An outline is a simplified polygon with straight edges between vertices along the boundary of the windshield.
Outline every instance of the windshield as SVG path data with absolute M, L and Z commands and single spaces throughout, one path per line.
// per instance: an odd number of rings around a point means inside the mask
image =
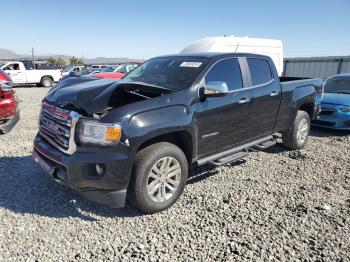
M 105 68 L 100 72 L 114 72 L 118 66 L 109 66 Z
M 189 88 L 193 83 L 197 77 L 204 67 L 208 60 L 207 58 L 189 57 L 163 57 L 161 58 L 156 58 L 149 60 L 129 73 L 124 79 L 125 80 L 143 82 L 167 88 L 174 90 L 179 90 Z
M 350 94 L 350 76 L 348 77 L 333 77 L 327 80 L 324 87 L 324 92 L 327 93 L 341 93 Z
M 64 69 L 63 72 L 68 72 L 74 67 L 68 67 Z

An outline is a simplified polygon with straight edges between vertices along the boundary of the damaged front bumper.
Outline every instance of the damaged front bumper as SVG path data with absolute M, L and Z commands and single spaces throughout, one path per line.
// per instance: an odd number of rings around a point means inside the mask
M 125 205 L 127 189 L 130 177 L 132 165 L 127 155 L 111 149 L 91 148 L 80 150 L 71 155 L 65 154 L 48 143 L 38 134 L 34 141 L 34 148 L 32 156 L 35 162 L 38 163 L 43 170 L 58 183 L 71 188 L 87 199 L 97 203 L 113 207 L 122 207 Z
M 7 119 L 2 123 L 0 123 L 0 134 L 5 134 L 11 131 L 14 126 L 16 125 L 20 118 L 20 114 L 18 110 L 15 115 L 12 117 L 8 119 Z

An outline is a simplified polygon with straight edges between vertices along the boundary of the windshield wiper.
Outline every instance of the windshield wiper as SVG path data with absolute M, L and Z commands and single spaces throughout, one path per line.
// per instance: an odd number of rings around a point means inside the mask
M 147 99 L 151 99 L 151 97 L 146 96 L 136 92 L 132 91 L 128 91 L 128 93 L 130 93 L 134 95 L 142 97 Z
M 173 91 L 173 89 L 168 88 L 164 87 L 154 84 L 140 81 L 140 82 L 139 81 L 135 82 L 135 83 L 147 86 L 154 87 L 160 89 L 162 89 L 168 91 Z

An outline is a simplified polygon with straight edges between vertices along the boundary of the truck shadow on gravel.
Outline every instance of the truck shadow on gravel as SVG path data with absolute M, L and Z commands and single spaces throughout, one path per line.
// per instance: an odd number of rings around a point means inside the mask
M 213 166 L 207 165 L 203 165 L 205 166 L 196 167 L 190 170 L 187 181 L 187 184 L 193 184 L 209 178 L 212 176 L 216 175 L 218 172 L 218 168 Z M 229 164 L 229 165 L 233 167 L 239 165 L 243 164 L 247 161 L 244 159 L 239 159 Z
M 311 137 L 318 137 L 320 138 L 333 137 L 340 141 L 341 141 L 348 136 L 350 136 L 350 132 L 349 131 L 335 130 L 323 128 L 316 127 L 312 127 L 312 128 L 309 135 Z M 300 153 L 300 151 L 292 151 L 289 149 L 283 146 L 282 142 L 278 141 L 275 145 L 269 148 L 263 150 L 259 150 L 266 153 L 275 154 L 279 154 L 285 152 L 291 152 L 288 154 L 293 156 L 290 158 L 294 158 L 295 152 Z M 279 141 L 282 138 L 280 137 L 279 137 Z
M 127 205 L 125 208 L 115 209 L 95 204 L 86 200 L 71 190 L 63 186 L 58 184 L 41 170 L 33 161 L 30 155 L 23 157 L 0 157 L 0 209 L 4 209 L 13 212 L 25 215 L 27 214 L 55 218 L 69 218 L 73 217 L 81 219 L 85 221 L 96 221 L 101 217 L 133 217 L 143 215 L 139 211 Z M 187 184 L 193 184 L 208 178 L 216 174 L 219 169 L 209 166 L 204 166 L 193 169 L 190 173 Z M 231 165 L 237 165 L 246 161 L 240 160 Z
M 310 132 L 310 136 L 323 138 L 324 137 L 343 137 L 350 136 L 350 131 L 337 130 L 329 129 L 318 127 L 312 127 Z

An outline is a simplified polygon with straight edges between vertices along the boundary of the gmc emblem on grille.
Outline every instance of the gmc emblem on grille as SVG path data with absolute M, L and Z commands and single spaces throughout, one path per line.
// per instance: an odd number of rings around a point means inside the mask
M 59 133 L 59 125 L 55 123 L 56 122 L 50 120 L 46 120 L 46 124 L 45 122 L 47 128 L 56 133 Z

